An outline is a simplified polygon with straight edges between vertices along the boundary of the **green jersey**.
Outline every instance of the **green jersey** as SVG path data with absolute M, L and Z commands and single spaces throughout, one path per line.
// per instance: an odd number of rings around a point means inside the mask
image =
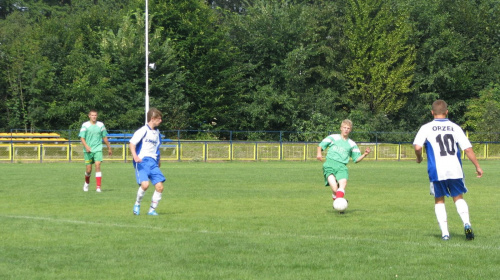
M 102 152 L 102 144 L 103 138 L 107 136 L 107 131 L 103 123 L 98 121 L 93 125 L 89 120 L 82 125 L 79 135 L 80 138 L 84 138 L 86 143 L 91 149 L 91 153 L 98 152 Z M 83 152 L 86 152 L 85 147 Z
M 340 134 L 332 134 L 323 139 L 319 146 L 324 150 L 328 149 L 326 160 L 333 160 L 345 164 L 349 163 L 349 157 L 355 162 L 361 155 L 360 150 L 354 141 L 350 139 L 344 140 Z

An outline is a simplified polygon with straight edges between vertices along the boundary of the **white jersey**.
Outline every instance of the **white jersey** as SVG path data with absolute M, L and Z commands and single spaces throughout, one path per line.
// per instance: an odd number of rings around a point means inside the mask
M 150 157 L 158 161 L 160 155 L 159 148 L 161 144 L 161 140 L 160 133 L 158 129 L 151 129 L 147 124 L 136 131 L 132 137 L 129 142 L 136 145 L 136 152 L 139 158 Z
M 432 182 L 450 179 L 459 179 L 463 178 L 463 173 L 460 149 L 464 150 L 473 146 L 467 138 L 461 127 L 447 119 L 434 119 L 434 120 L 422 126 L 418 132 L 414 140 L 413 145 L 417 145 L 425 147 L 427 155 L 429 180 Z

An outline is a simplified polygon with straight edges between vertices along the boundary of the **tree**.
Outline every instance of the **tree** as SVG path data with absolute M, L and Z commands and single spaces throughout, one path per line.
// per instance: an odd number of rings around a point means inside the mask
M 479 92 L 489 83 L 498 81 L 500 68 L 499 59 L 499 37 L 497 31 L 500 26 L 500 11 L 498 1 L 459 1 L 441 0 L 437 1 L 425 0 L 409 0 L 407 4 L 412 7 L 410 19 L 415 27 L 411 41 L 417 46 L 417 64 L 414 81 L 415 95 L 432 96 L 446 100 L 454 114 L 454 120 L 461 124 L 465 122 L 464 115 L 469 100 L 477 97 Z M 422 103 L 413 103 L 408 109 L 414 110 L 417 105 L 422 109 Z
M 500 127 L 500 84 L 491 84 L 486 88 L 479 92 L 479 97 L 473 99 L 469 102 L 465 116 L 467 120 L 465 123 L 465 129 L 475 132 L 484 133 L 481 135 L 474 135 L 473 140 L 480 141 L 500 141 L 500 136 L 498 128 Z
M 38 128 L 43 128 L 43 116 L 45 112 L 46 94 L 51 88 L 54 74 L 49 61 L 43 56 L 37 36 L 41 32 L 38 28 L 29 24 L 25 15 L 16 12 L 10 15 L 6 21 L 2 21 L 2 26 L 0 33 L 0 41 L 2 45 L 1 51 L 5 86 L 4 97 L 5 103 L 3 107 L 6 112 L 6 117 L 7 127 L 23 129 L 27 131 L 32 131 Z
M 415 48 L 409 41 L 411 26 L 408 21 L 408 13 L 404 6 L 397 5 L 397 3 L 379 0 L 349 0 L 345 30 L 348 42 L 349 54 L 349 64 L 346 73 L 350 87 L 349 95 L 352 103 L 367 103 L 372 113 L 395 114 L 405 106 L 411 88 L 411 84 L 415 67 Z
M 345 100 L 342 93 L 345 89 L 342 71 L 342 53 L 345 53 L 342 42 L 339 38 L 340 26 L 338 20 L 339 8 L 333 3 L 322 5 L 293 5 L 287 2 L 255 1 L 254 6 L 247 8 L 245 15 L 234 15 L 229 24 L 231 28 L 229 38 L 237 48 L 241 54 L 238 58 L 245 72 L 243 80 L 244 88 L 240 95 L 238 110 L 239 129 L 246 130 L 303 130 L 312 131 L 326 127 L 342 115 Z
M 227 40 L 224 27 L 220 22 L 216 12 L 203 2 L 195 0 L 184 1 L 178 0 L 161 0 L 151 5 L 152 21 L 151 32 L 155 34 L 155 28 L 160 30 L 161 41 L 166 41 L 176 54 L 179 66 L 184 76 L 185 82 L 182 87 L 186 102 L 182 102 L 188 106 L 186 115 L 188 126 L 182 128 L 199 129 L 215 128 L 210 124 L 217 118 L 217 128 L 222 129 L 226 128 L 231 120 L 231 105 L 234 99 L 233 85 L 234 77 L 227 76 L 229 68 L 238 67 L 234 62 L 237 54 Z

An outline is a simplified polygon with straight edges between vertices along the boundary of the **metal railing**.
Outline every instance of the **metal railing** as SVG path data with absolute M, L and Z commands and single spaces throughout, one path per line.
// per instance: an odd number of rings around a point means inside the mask
M 318 142 L 273 142 L 251 141 L 191 141 L 177 140 L 161 145 L 161 161 L 201 161 L 205 162 L 224 161 L 303 161 L 316 160 Z M 78 142 L 71 141 L 65 144 L 25 143 L 8 143 L 0 144 L 0 162 L 83 162 L 83 146 Z M 368 146 L 372 149 L 371 153 L 364 160 L 416 160 L 412 143 L 357 143 L 361 150 Z M 473 148 L 478 159 L 500 159 L 500 143 L 473 143 Z M 112 156 L 107 156 L 106 149 L 104 146 L 104 161 L 130 162 L 132 158 L 127 142 L 122 144 L 112 144 Z

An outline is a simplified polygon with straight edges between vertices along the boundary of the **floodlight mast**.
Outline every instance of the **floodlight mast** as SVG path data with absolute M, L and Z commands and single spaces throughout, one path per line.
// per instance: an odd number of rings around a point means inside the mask
M 149 30 L 149 19 L 148 4 L 148 0 L 145 0 L 145 122 L 147 125 L 147 113 L 149 110 L 149 57 L 149 48 L 148 44 L 149 38 L 148 40 Z

